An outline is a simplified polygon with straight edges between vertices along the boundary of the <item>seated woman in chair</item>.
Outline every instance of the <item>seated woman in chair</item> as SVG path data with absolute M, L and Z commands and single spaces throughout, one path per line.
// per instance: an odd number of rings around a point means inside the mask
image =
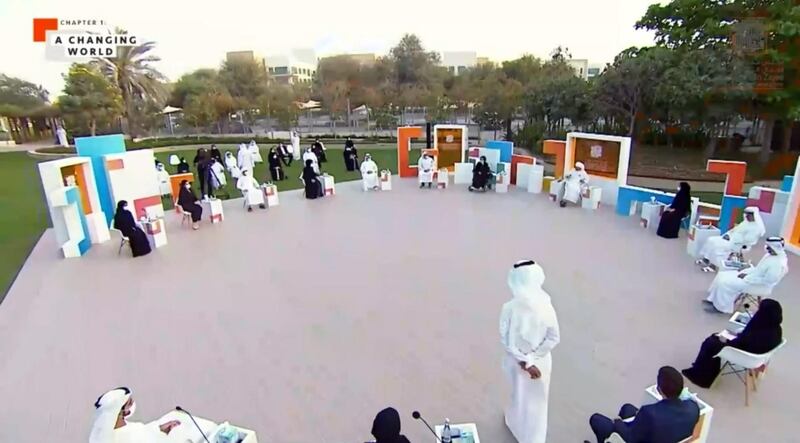
M 472 184 L 469 188 L 470 191 L 479 190 L 486 190 L 487 188 L 491 189 L 491 185 L 489 183 L 492 173 L 485 156 L 481 156 L 479 162 L 474 165 L 473 172 Z
M 763 354 L 771 351 L 782 342 L 782 308 L 779 302 L 771 299 L 765 299 L 760 302 L 758 310 L 745 327 L 734 339 L 729 341 L 717 334 L 713 334 L 704 341 L 694 362 L 691 367 L 683 370 L 682 374 L 696 385 L 703 388 L 709 388 L 721 371 L 721 360 L 715 356 L 725 347 L 730 346 L 753 354 Z
M 203 208 L 198 202 L 198 200 L 191 188 L 191 184 L 186 180 L 181 181 L 179 195 L 177 203 L 182 208 L 184 212 L 190 213 L 193 224 L 193 229 L 195 230 L 199 229 L 199 221 L 201 220 Z
M 678 238 L 682 220 L 691 212 L 691 186 L 686 182 L 680 182 L 679 189 L 669 207 L 663 213 L 661 217 L 657 232 L 658 236 L 669 239 Z
M 114 229 L 121 231 L 122 235 L 129 240 L 129 244 L 133 257 L 148 255 L 151 251 L 151 247 L 148 239 L 145 233 L 137 224 L 131 212 L 127 209 L 128 205 L 128 201 L 122 200 L 118 202 L 116 211 L 114 217 Z
M 300 177 L 304 184 L 305 190 L 305 197 L 308 199 L 315 199 L 322 195 L 322 185 L 318 178 L 319 176 L 315 169 L 315 162 L 311 159 L 306 159 L 304 168 L 301 177 Z

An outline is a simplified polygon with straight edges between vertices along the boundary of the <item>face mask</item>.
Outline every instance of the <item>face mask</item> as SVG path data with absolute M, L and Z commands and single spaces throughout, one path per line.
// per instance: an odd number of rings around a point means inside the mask
M 121 208 L 124 210 L 128 210 L 128 206 L 126 205 Z

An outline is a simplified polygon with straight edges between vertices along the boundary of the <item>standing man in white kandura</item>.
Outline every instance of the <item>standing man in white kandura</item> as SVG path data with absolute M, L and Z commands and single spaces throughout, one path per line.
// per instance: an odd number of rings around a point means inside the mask
M 505 350 L 503 368 L 512 386 L 512 396 L 510 404 L 505 411 L 505 423 L 519 443 L 545 443 L 547 434 L 548 400 L 552 361 L 550 352 L 560 341 L 559 327 L 557 317 L 549 296 L 542 288 L 545 278 L 543 269 L 532 260 L 517 262 L 508 274 L 508 284 L 514 298 L 503 305 L 500 321 L 500 330 L 501 342 Z

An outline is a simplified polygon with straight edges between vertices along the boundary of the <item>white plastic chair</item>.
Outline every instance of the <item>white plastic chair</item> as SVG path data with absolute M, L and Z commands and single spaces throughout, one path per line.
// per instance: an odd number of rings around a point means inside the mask
M 771 296 L 773 290 L 776 285 L 748 285 L 737 297 L 734 303 L 734 309 L 737 311 L 747 311 L 753 313 L 757 310 L 759 304 L 762 298 Z M 749 304 L 749 308 L 745 306 Z
M 781 343 L 772 350 L 763 354 L 754 354 L 729 346 L 724 347 L 716 356 L 720 358 L 723 362 L 720 375 L 717 379 L 722 376 L 734 374 L 745 384 L 745 406 L 749 406 L 749 395 L 751 384 L 754 392 L 758 390 L 756 384 L 758 378 L 765 372 L 773 355 L 788 342 L 784 337 Z M 723 372 L 727 368 L 731 370 L 727 372 Z M 741 373 L 745 374 L 743 379 Z
M 120 255 L 123 248 L 126 243 L 130 244 L 130 239 L 124 236 L 122 232 L 120 230 L 113 227 L 109 227 L 109 231 L 112 233 L 115 233 L 119 235 L 121 239 L 118 251 L 118 255 Z
M 621 436 L 615 432 L 605 440 L 605 443 L 627 443 L 623 440 Z M 678 442 L 679 443 L 688 443 L 692 442 L 694 437 L 692 436 Z
M 191 213 L 185 211 L 182 207 L 182 206 L 176 203 L 175 207 L 178 213 L 182 217 L 181 226 L 188 222 L 188 225 L 191 227 L 193 224 L 192 217 Z

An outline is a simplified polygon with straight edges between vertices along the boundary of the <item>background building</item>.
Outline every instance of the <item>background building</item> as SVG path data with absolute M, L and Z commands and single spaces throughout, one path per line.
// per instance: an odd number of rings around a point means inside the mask
M 600 64 L 594 64 L 594 63 L 589 65 L 587 72 L 587 77 L 590 79 L 596 77 L 602 73 L 604 69 L 604 65 Z
M 343 54 L 337 54 L 324 57 L 320 58 L 320 60 L 328 59 L 336 57 L 347 57 L 355 61 L 362 66 L 370 67 L 375 65 L 377 58 L 376 53 L 360 53 L 352 54 L 347 53 Z
M 565 62 L 574 69 L 576 75 L 584 80 L 588 80 L 589 76 L 589 65 L 587 59 L 569 59 Z
M 458 51 L 454 52 L 441 52 L 441 66 L 445 67 L 449 72 L 458 75 L 465 72 L 467 69 L 472 68 L 478 65 L 478 58 L 476 52 L 468 51 Z
M 261 65 L 266 71 L 266 65 L 264 57 L 257 54 L 251 50 L 245 50 L 241 51 L 232 51 L 226 53 L 226 61 L 229 62 L 245 61 L 246 62 L 254 61 Z
M 288 54 L 269 56 L 266 59 L 266 64 L 269 75 L 277 82 L 284 84 L 311 83 L 317 71 L 318 61 L 315 52 L 311 49 L 293 49 Z

